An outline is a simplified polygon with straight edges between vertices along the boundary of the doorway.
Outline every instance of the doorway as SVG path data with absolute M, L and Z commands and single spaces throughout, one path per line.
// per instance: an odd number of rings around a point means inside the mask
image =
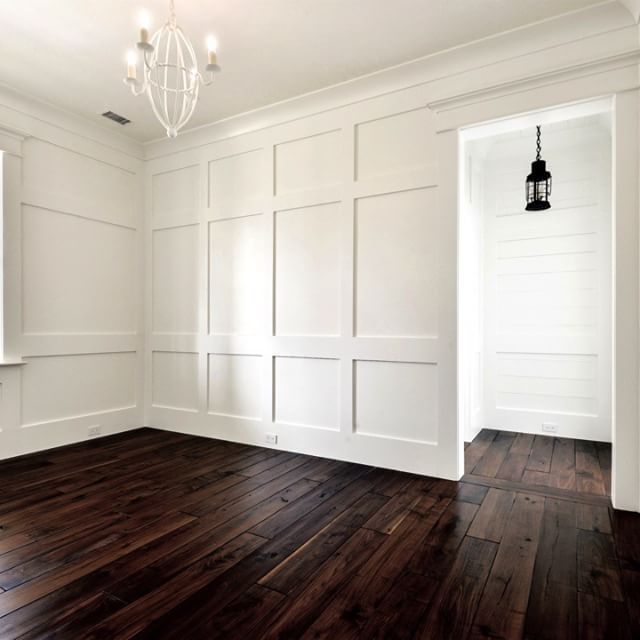
M 461 130 L 459 214 L 459 416 L 464 441 L 474 444 L 465 450 L 465 471 L 499 478 L 609 494 L 610 490 L 610 445 L 612 437 L 613 273 L 612 246 L 612 100 L 601 100 L 555 108 Z M 525 180 L 536 153 L 536 125 L 541 125 L 542 154 L 553 177 L 550 210 L 525 212 Z

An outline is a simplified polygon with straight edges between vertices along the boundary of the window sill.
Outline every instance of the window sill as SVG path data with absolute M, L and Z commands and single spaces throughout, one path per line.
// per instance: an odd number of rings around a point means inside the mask
M 0 368 L 5 367 L 26 365 L 27 363 L 26 361 L 22 360 L 0 360 Z

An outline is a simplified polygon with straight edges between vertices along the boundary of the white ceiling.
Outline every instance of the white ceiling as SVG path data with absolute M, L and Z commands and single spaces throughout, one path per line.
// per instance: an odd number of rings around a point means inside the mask
M 205 45 L 206 35 L 214 32 L 219 42 L 219 57 L 223 70 L 213 87 L 205 89 L 189 127 L 194 127 L 350 79 L 461 44 L 590 5 L 597 4 L 600 0 L 175 0 L 178 21 L 195 46 L 203 64 L 206 56 Z M 167 0 L 0 0 L 0 81 L 20 91 L 93 120 L 144 141 L 164 136 L 145 99 L 132 97 L 123 83 L 126 52 L 137 39 L 137 17 L 141 9 L 150 10 L 155 30 L 169 13 Z M 125 129 L 105 121 L 97 115 L 109 108 L 133 120 Z

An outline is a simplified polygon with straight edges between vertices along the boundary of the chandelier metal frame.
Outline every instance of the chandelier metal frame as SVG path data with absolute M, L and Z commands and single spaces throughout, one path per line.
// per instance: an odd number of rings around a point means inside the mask
M 169 18 L 161 28 L 149 39 L 147 29 L 143 26 L 140 30 L 140 39 L 136 46 L 142 54 L 142 81 L 137 80 L 137 61 L 130 58 L 127 77 L 124 81 L 130 88 L 134 96 L 147 95 L 154 114 L 166 130 L 167 136 L 173 139 L 192 116 L 198 101 L 200 86 L 210 86 L 213 82 L 215 73 L 220 71 L 215 51 L 214 45 L 210 45 L 208 55 L 208 63 L 205 68 L 206 78 L 199 72 L 196 55 L 193 46 L 177 23 L 174 0 L 170 0 Z

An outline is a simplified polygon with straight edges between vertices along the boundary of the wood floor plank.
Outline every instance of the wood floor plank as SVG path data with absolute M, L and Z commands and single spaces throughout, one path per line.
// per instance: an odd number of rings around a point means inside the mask
M 330 558 L 316 574 L 311 582 L 294 598 L 287 601 L 281 608 L 280 614 L 270 623 L 269 628 L 262 636 L 265 640 L 274 640 L 278 638 L 286 638 L 301 637 L 348 580 L 360 569 L 375 550 L 383 543 L 385 536 L 376 531 L 361 528 Z
M 498 432 L 497 434 L 471 472 L 475 475 L 485 476 L 494 478 L 499 470 L 515 440 L 515 434 L 506 432 Z
M 580 504 L 577 508 L 577 526 L 582 529 L 608 534 L 612 534 L 613 530 L 611 525 L 609 507 L 585 504 Z
M 160 581 L 165 580 L 206 555 L 212 550 L 231 541 L 251 528 L 251 526 L 262 521 L 285 507 L 288 502 L 304 496 L 318 484 L 303 478 L 295 482 L 288 487 L 261 501 L 250 505 L 244 504 L 245 508 L 234 515 L 227 514 L 223 517 L 216 513 L 203 517 L 191 527 L 183 529 L 181 536 L 174 536 L 165 549 L 156 549 L 153 558 L 147 553 L 147 563 L 140 567 L 136 573 L 130 573 L 112 586 L 105 586 L 106 590 L 127 602 L 132 602 L 150 591 Z
M 424 640 L 449 640 L 453 638 L 466 638 L 471 628 L 481 596 L 498 548 L 498 544 L 476 538 L 466 537 L 460 547 L 450 571 L 435 597 L 426 617 L 420 625 L 415 637 Z
M 533 435 L 527 434 L 517 434 L 513 443 L 506 457 L 497 472 L 496 477 L 508 480 L 517 481 L 521 480 L 526 468 L 532 448 L 534 439 Z
M 157 538 L 161 538 L 164 534 L 179 528 L 193 521 L 193 517 L 182 514 L 177 514 L 169 517 L 152 529 L 147 529 L 134 539 L 128 540 L 93 556 L 76 561 L 72 561 L 61 570 L 48 575 L 44 578 L 33 583 L 29 582 L 4 593 L 0 594 L 0 617 L 12 612 L 56 590 L 61 589 L 76 579 L 139 547 Z
M 612 459 L 611 444 L 607 443 L 597 442 L 595 444 L 597 451 L 599 464 L 603 475 L 605 487 L 606 495 L 611 496 L 611 461 Z
M 260 585 L 253 585 L 248 590 L 235 600 L 230 603 L 220 612 L 211 619 L 208 625 L 208 631 L 207 640 L 245 640 L 259 635 L 259 630 L 264 627 L 265 619 L 270 618 L 277 608 L 286 600 L 283 594 Z
M 515 440 L 512 446 L 510 452 L 516 454 L 520 454 L 528 456 L 531 454 L 535 437 L 533 434 L 517 433 Z
M 632 634 L 627 611 L 624 603 L 610 600 L 581 592 L 579 596 L 579 637 L 583 640 L 601 640 L 605 638 L 609 640 L 632 640 Z
M 543 472 L 548 473 L 550 472 L 554 441 L 552 437 L 536 435 L 533 443 L 532 448 L 526 468 L 531 471 Z
M 471 536 L 495 542 L 501 542 L 503 533 L 510 519 L 512 507 L 516 498 L 516 494 L 511 491 L 505 491 L 498 489 L 489 489 L 487 494 L 481 505 L 479 510 L 470 527 L 468 533 Z
M 75 635 L 79 638 L 93 639 L 115 637 L 124 640 L 131 638 L 155 620 L 223 573 L 263 544 L 265 540 L 252 534 L 244 533 L 217 549 L 211 554 L 193 563 L 173 577 L 163 582 L 154 590 L 138 598 L 130 604 L 120 609 L 81 635 Z
M 594 531 L 578 530 L 578 591 L 591 594 L 599 597 L 622 602 L 624 600 L 619 568 L 617 562 L 614 544 L 612 536 Z
M 572 491 L 576 491 L 576 478 L 575 474 L 576 470 L 575 441 L 567 438 L 554 438 L 554 445 L 551 463 L 549 486 L 568 490 Z
M 389 500 L 374 513 L 364 525 L 366 527 L 380 532 L 389 535 L 397 528 L 410 512 L 411 508 L 418 503 L 425 489 L 429 486 L 430 482 L 423 479 L 418 479 L 413 481 Z
M 575 443 L 576 467 L 576 476 L 577 490 L 586 493 L 593 493 L 601 495 L 606 495 L 606 489 L 603 476 L 598 457 L 597 449 L 594 443 L 577 439 Z
M 540 537 L 544 507 L 544 498 L 533 497 L 520 493 L 516 497 L 485 587 L 474 621 L 473 638 L 516 638 L 523 637 L 525 619 L 528 603 L 535 560 Z
M 469 502 L 480 505 L 485 498 L 490 488 L 480 485 L 475 485 L 464 482 L 459 482 L 456 494 L 456 500 Z
M 522 478 L 529 458 L 529 454 L 514 453 L 510 451 L 500 466 L 494 477 L 514 481 L 520 481 Z
M 309 575 L 318 570 L 325 561 L 360 528 L 366 523 L 371 516 L 382 509 L 387 501 L 382 495 L 366 494 L 310 539 L 273 570 L 259 581 L 260 584 L 284 594 L 289 594 L 302 587 Z
M 521 480 L 524 484 L 528 484 L 544 486 L 549 486 L 550 476 L 548 472 L 536 471 L 525 469 Z
M 546 497 L 540 537 L 532 581 L 531 592 L 525 622 L 525 637 L 543 640 L 555 640 L 559 637 L 568 640 L 578 639 L 577 543 L 577 521 L 576 504 Z
M 640 572 L 631 570 L 623 569 L 621 572 L 621 577 L 625 598 L 625 603 L 629 619 L 631 632 L 634 639 L 640 638 Z
M 364 632 L 363 628 L 381 607 L 393 585 L 408 575 L 415 576 L 421 575 L 409 571 L 408 566 L 418 544 L 428 536 L 451 502 L 451 498 L 433 494 L 425 495 L 411 510 L 410 514 L 394 532 L 382 544 L 353 578 L 349 581 L 326 609 L 315 621 L 305 634 L 310 637 L 357 638 Z M 413 601 L 419 598 L 418 594 L 414 594 Z M 429 577 L 428 582 L 438 582 Z
M 478 505 L 469 503 L 453 501 L 447 508 L 433 529 L 416 550 L 408 566 L 411 571 L 439 579 L 443 578 L 452 565 L 458 549 L 478 511 Z
M 308 513 L 330 513 L 337 509 L 343 510 L 370 490 L 372 480 L 368 475 L 372 469 L 364 467 L 355 467 L 340 472 L 308 494 L 304 498 L 289 505 L 280 512 L 254 528 L 252 532 L 265 538 L 273 538 L 286 529 L 297 522 Z M 345 506 L 343 490 L 353 501 Z
M 617 555 L 624 568 L 636 571 L 640 571 L 640 514 L 626 511 L 614 510 L 612 514 L 613 532 L 616 545 Z
M 470 473 L 480 460 L 489 448 L 496 436 L 498 431 L 483 429 L 473 441 L 469 445 L 465 450 L 465 473 Z

